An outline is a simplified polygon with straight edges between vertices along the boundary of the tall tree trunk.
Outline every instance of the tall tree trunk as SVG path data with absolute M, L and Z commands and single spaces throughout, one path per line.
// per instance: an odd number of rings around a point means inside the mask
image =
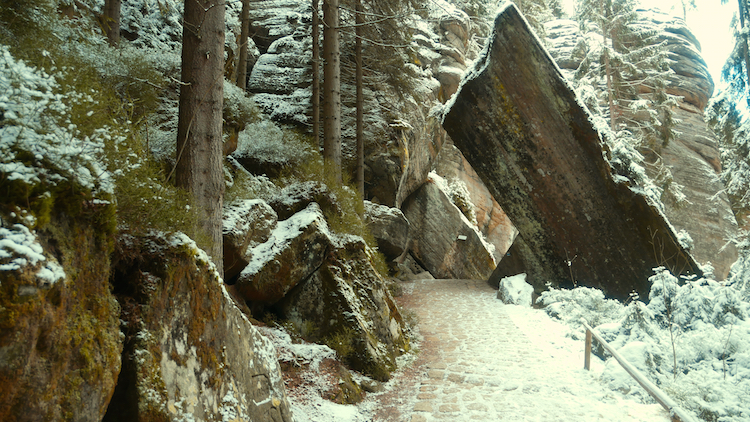
M 249 14 L 250 0 L 242 0 L 241 21 L 241 28 L 238 63 L 237 86 L 244 91 L 246 89 L 247 73 L 248 42 L 249 34 Z
M 107 39 L 110 45 L 116 47 L 118 46 L 120 37 L 120 26 L 121 4 L 121 0 L 105 0 L 103 15 L 103 25 Z
M 315 147 L 319 147 L 320 127 L 320 55 L 319 14 L 318 10 L 319 0 L 312 0 L 312 87 L 312 129 Z
M 338 32 L 339 28 L 338 0 L 324 0 L 323 5 L 324 25 L 323 57 L 325 62 L 324 67 L 323 100 L 324 142 L 323 156 L 327 170 L 335 183 L 341 183 L 341 120 L 340 115 L 341 111 L 340 90 L 340 50 Z
M 224 0 L 185 0 L 184 12 L 182 60 L 182 82 L 180 90 L 176 167 L 176 184 L 191 193 L 199 214 L 197 232 L 204 236 L 209 244 L 201 245 L 213 259 L 218 271 L 223 275 L 222 258 L 222 208 L 224 188 L 222 161 L 222 129 L 225 8 Z
M 748 15 L 749 14 L 747 0 L 738 0 L 739 6 L 740 28 L 740 35 L 742 44 L 741 49 L 745 65 L 745 83 L 748 90 L 747 101 L 750 106 L 750 47 L 746 27 Z
M 363 128 L 364 128 L 363 113 L 364 102 L 363 95 L 363 77 L 362 54 L 362 26 L 364 22 L 362 14 L 362 5 L 361 0 L 357 0 L 356 7 L 355 53 L 356 67 L 356 136 L 357 152 L 356 175 L 355 180 L 356 186 L 361 198 L 364 200 L 364 137 Z
M 609 25 L 606 19 L 608 15 L 604 1 L 600 0 L 600 13 L 601 19 L 600 23 L 602 31 L 604 49 L 604 61 L 606 82 L 608 99 L 608 103 L 610 118 L 610 128 L 614 136 L 616 132 L 616 111 L 615 107 L 612 69 L 610 60 L 609 51 L 607 46 L 608 40 L 607 36 L 610 30 Z M 608 41 L 611 41 L 612 47 L 610 48 L 614 49 L 614 39 L 611 35 Z

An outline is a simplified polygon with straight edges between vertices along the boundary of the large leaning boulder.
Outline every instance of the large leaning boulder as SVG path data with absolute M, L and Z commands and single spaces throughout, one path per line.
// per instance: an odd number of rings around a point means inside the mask
M 440 151 L 436 168 L 437 173 L 446 178 L 460 181 L 465 186 L 474 209 L 477 227 L 484 236 L 487 242 L 494 246 L 493 256 L 498 263 L 510 248 L 516 235 L 517 231 L 508 217 L 481 180 L 479 176 L 450 139 Z
M 292 421 L 291 414 L 273 345 L 249 321 L 233 302 L 208 257 L 184 234 L 131 240 L 122 244 L 118 252 L 114 278 L 115 292 L 122 306 L 121 320 L 125 341 L 122 370 L 104 421 L 170 420 L 215 421 L 237 420 L 265 422 Z
M 406 200 L 402 208 L 412 227 L 412 241 L 410 245 L 410 252 L 419 262 L 426 269 L 436 278 L 451 279 L 487 279 L 495 268 L 495 263 L 487 248 L 461 211 L 452 203 L 450 199 L 431 178 Z
M 579 103 L 555 64 L 514 5 L 508 4 L 499 12 L 485 52 L 465 78 L 453 104 L 446 111 L 443 124 L 450 136 L 514 224 L 528 247 L 514 252 L 523 254 L 524 268 L 515 268 L 500 262 L 496 276 L 525 272 L 537 290 L 543 290 L 547 282 L 566 285 L 579 284 L 601 288 L 611 296 L 625 299 L 632 290 L 647 298 L 649 290 L 648 279 L 654 268 L 663 265 L 685 274 L 697 274 L 700 270 L 691 255 L 684 250 L 664 216 L 642 195 L 633 190 L 627 181 L 614 179 L 611 167 L 603 155 L 604 147 L 586 112 Z

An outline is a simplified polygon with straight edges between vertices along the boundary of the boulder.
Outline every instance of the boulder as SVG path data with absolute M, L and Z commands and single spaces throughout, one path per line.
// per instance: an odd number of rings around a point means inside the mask
M 494 260 L 477 233 L 462 213 L 432 179 L 428 179 L 422 186 L 405 201 L 402 207 L 404 214 L 411 224 L 412 240 L 410 251 L 420 264 L 436 278 L 443 279 L 488 279 L 495 266 Z
M 635 289 L 644 299 L 649 293 L 648 277 L 656 266 L 666 265 L 684 274 L 702 274 L 692 256 L 680 245 L 672 228 L 656 207 L 622 180 L 615 181 L 611 168 L 603 155 L 604 147 L 586 112 L 581 106 L 557 67 L 514 5 L 506 3 L 495 18 L 495 25 L 484 54 L 475 64 L 444 116 L 443 126 L 519 231 L 527 246 L 523 259 L 527 266 L 521 271 L 505 271 L 503 276 L 526 272 L 535 289 L 544 290 L 547 282 L 565 285 L 580 284 L 600 288 L 613 297 L 625 298 Z M 415 221 L 406 213 L 413 226 Z M 502 260 L 498 268 L 505 269 Z
M 388 260 L 392 260 L 400 256 L 404 251 L 408 238 L 410 227 L 409 223 L 403 213 L 399 209 L 373 203 L 369 201 L 365 201 L 365 211 L 364 218 L 367 226 L 376 240 L 378 246 L 378 250 L 385 255 Z
M 337 239 L 338 246 L 331 250 L 322 266 L 308 279 L 297 286 L 279 302 L 275 308 L 282 317 L 291 321 L 309 341 L 324 342 L 338 352 L 340 358 L 350 367 L 381 381 L 385 381 L 396 367 L 394 358 L 406 350 L 407 342 L 403 332 L 403 321 L 383 279 L 371 265 L 364 241 L 359 237 L 347 236 Z
M 331 246 L 331 241 L 327 223 L 317 203 L 311 203 L 305 209 L 282 221 L 274 228 L 267 241 L 247 250 L 250 261 L 240 274 L 233 288 L 245 301 L 272 305 L 282 298 L 295 286 L 318 270 Z
M 437 173 L 446 178 L 454 178 L 465 184 L 475 211 L 477 226 L 487 242 L 494 246 L 493 256 L 496 262 L 500 262 L 510 248 L 517 234 L 517 231 L 510 220 L 484 184 L 481 179 L 451 140 L 448 140 L 439 153 L 436 169 Z
M 530 307 L 532 303 L 532 297 L 534 292 L 534 288 L 526 282 L 526 273 L 522 273 L 517 275 L 503 278 L 499 283 L 499 287 L 497 297 L 499 299 L 504 303 Z
M 0 221 L 0 398 L 0 421 L 41 421 L 66 420 L 99 421 L 104 415 L 120 371 L 123 344 L 118 330 L 120 308 L 109 286 L 111 242 L 106 231 L 99 227 L 95 219 L 56 217 L 42 230 L 32 231 L 20 224 L 5 225 L 10 219 L 5 214 Z
M 306 181 L 293 183 L 282 189 L 279 193 L 269 200 L 269 204 L 278 215 L 280 220 L 286 220 L 296 213 L 303 210 L 311 203 L 315 202 L 323 209 L 331 211 L 336 214 L 341 215 L 343 212 L 336 196 L 329 188 L 326 184 L 316 181 Z
M 257 199 L 242 200 L 225 206 L 223 212 L 223 253 L 224 277 L 228 284 L 234 284 L 234 280 L 249 263 L 252 258 L 248 254 L 248 249 L 256 246 L 269 240 L 272 230 L 276 227 L 278 219 L 277 215 L 274 211 L 265 201 Z
M 120 248 L 115 267 L 114 288 L 122 307 L 122 329 L 125 335 L 123 366 L 114 395 L 104 418 L 104 422 L 147 420 L 189 420 L 193 421 L 244 420 L 275 422 L 293 421 L 273 345 L 249 321 L 233 302 L 209 259 L 184 234 L 130 240 Z

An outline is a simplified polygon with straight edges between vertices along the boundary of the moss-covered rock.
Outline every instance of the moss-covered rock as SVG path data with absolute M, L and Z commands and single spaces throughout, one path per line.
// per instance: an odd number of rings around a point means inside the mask
M 111 212 L 94 212 L 90 215 L 80 214 L 77 218 L 52 212 L 49 224 L 34 233 L 21 224 L 8 225 L 8 215 L 1 218 L 0 256 L 0 361 L 0 421 L 101 420 L 114 389 L 120 367 L 122 342 L 119 330 L 119 308 L 108 283 L 111 246 L 110 234 L 97 221 Z
M 281 222 L 274 228 L 267 241 L 250 249 L 245 254 L 250 257 L 250 262 L 241 272 L 234 287 L 236 291 L 246 301 L 272 305 L 282 298 L 295 286 L 309 277 L 320 267 L 331 244 L 331 240 L 327 223 L 317 203 L 311 203 L 304 210 Z
M 395 357 L 407 350 L 408 344 L 403 332 L 403 321 L 383 279 L 373 267 L 368 256 L 369 252 L 361 238 L 350 236 L 337 240 L 337 245 L 327 256 L 321 268 L 303 283 L 299 285 L 277 304 L 277 309 L 281 316 L 293 322 L 310 341 L 324 342 L 337 351 L 339 358 L 352 368 L 379 380 L 387 380 L 395 366 Z
M 226 420 L 255 421 L 291 421 L 291 416 L 273 346 L 257 330 L 234 304 L 205 254 L 197 250 L 193 242 L 181 235 L 122 240 L 118 249 L 114 280 L 117 297 L 123 305 L 122 319 L 126 340 L 122 374 L 104 421 L 171 420 L 219 421 Z

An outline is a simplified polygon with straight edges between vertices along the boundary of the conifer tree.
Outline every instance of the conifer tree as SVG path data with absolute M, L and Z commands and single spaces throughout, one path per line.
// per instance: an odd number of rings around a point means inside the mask
M 676 135 L 672 109 L 677 103 L 677 97 L 667 93 L 668 79 L 671 73 L 665 42 L 660 42 L 656 31 L 645 29 L 637 25 L 636 0 L 578 0 L 576 16 L 584 34 L 595 33 L 599 37 L 584 37 L 578 49 L 586 53 L 576 75 L 579 84 L 590 84 L 603 90 L 605 115 L 613 135 L 625 133 L 633 134 L 637 142 L 649 147 L 657 149 L 671 141 Z M 645 90 L 651 94 L 642 94 L 638 91 Z
M 222 158 L 222 128 L 225 21 L 225 4 L 223 0 L 186 0 L 184 5 L 182 65 L 179 105 L 176 165 L 175 170 L 176 184 L 191 193 L 198 209 L 200 221 L 197 231 L 205 236 L 208 244 L 201 245 L 212 258 L 219 272 L 223 275 L 222 266 L 223 247 L 222 242 L 222 210 L 224 187 Z
M 323 0 L 324 30 L 323 50 L 324 66 L 323 97 L 323 119 L 324 125 L 323 155 L 326 168 L 331 175 L 335 183 L 341 184 L 342 178 L 341 123 L 340 43 L 339 38 L 339 0 Z
M 727 87 L 713 97 L 707 111 L 707 120 L 718 137 L 722 148 L 722 178 L 735 215 L 740 225 L 746 228 L 750 221 L 750 120 L 745 105 L 750 106 L 749 77 L 750 62 L 748 55 L 748 25 L 750 25 L 750 8 L 747 0 L 738 0 L 738 10 L 733 20 L 734 38 L 734 47 L 722 70 L 722 79 L 727 83 Z M 722 0 L 723 5 L 729 0 Z
M 120 38 L 120 26 L 121 4 L 121 0 L 105 0 L 102 17 L 102 25 L 109 44 L 114 47 L 118 46 Z

